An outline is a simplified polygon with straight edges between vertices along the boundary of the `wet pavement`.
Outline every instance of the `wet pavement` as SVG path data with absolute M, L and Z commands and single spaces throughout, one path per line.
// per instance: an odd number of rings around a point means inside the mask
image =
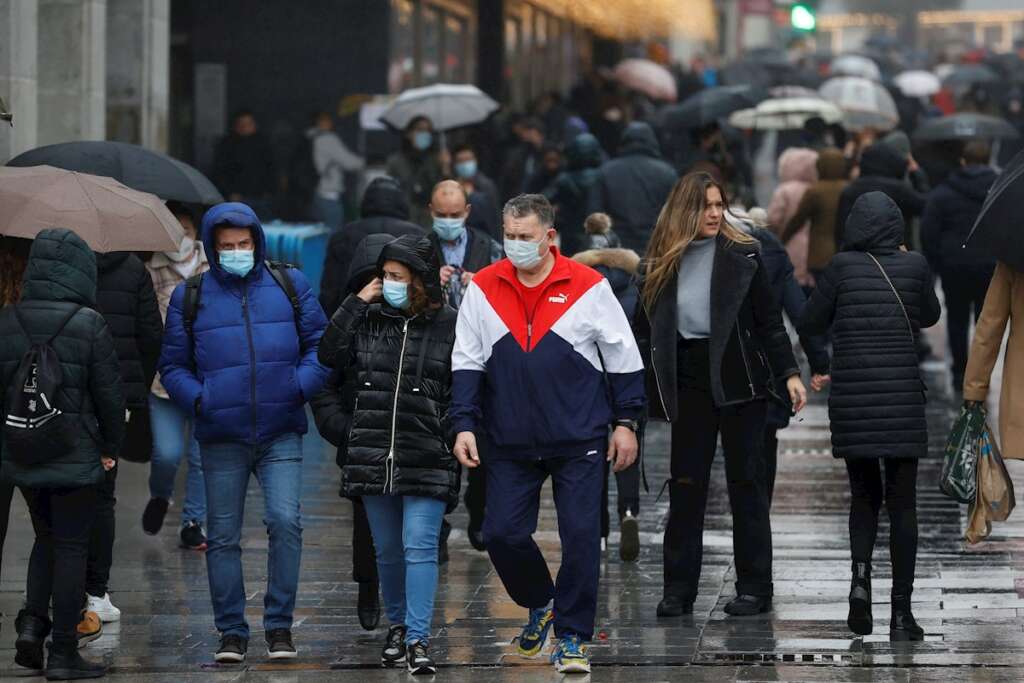
M 775 552 L 775 611 L 755 618 L 728 618 L 722 608 L 734 594 L 730 524 L 721 459 L 717 460 L 705 534 L 705 562 L 700 593 L 692 618 L 657 620 L 654 609 L 661 595 L 661 535 L 668 499 L 654 500 L 667 471 L 667 430 L 657 425 L 650 430 L 646 451 L 651 493 L 643 495 L 641 518 L 643 546 L 639 562 L 625 565 L 618 558 L 618 536 L 614 532 L 603 564 L 592 681 L 922 681 L 927 680 L 1024 681 L 1024 524 L 1022 513 L 996 528 L 990 541 L 968 550 L 961 541 L 965 510 L 937 492 L 938 456 L 952 416 L 941 362 L 926 364 L 932 389 L 929 413 L 934 457 L 922 464 L 919 486 L 920 548 L 913 610 L 928 635 L 922 644 L 888 643 L 888 540 L 884 513 L 875 559 L 874 602 L 876 636 L 854 637 L 845 626 L 849 563 L 847 532 L 848 497 L 845 468 L 830 456 L 825 398 L 816 395 L 802 419 L 781 434 L 780 464 L 772 517 Z M 147 498 L 147 466 L 123 462 L 118 484 L 118 535 L 110 594 L 124 617 L 82 653 L 107 660 L 117 681 L 263 681 L 307 683 L 330 680 L 390 681 L 407 675 L 402 671 L 381 671 L 376 660 L 384 631 L 362 632 L 355 611 L 357 585 L 351 582 L 350 504 L 336 496 L 338 476 L 332 452 L 314 435 L 307 438 L 304 483 L 304 552 L 294 634 L 301 656 L 292 664 L 271 664 L 265 659 L 260 622 L 266 567 L 266 537 L 259 515 L 262 505 L 258 486 L 252 485 L 243 542 L 249 619 L 254 629 L 248 661 L 243 667 L 215 666 L 211 657 L 216 646 L 203 555 L 177 548 L 176 507 L 158 537 L 144 536 L 139 519 Z M 485 555 L 472 550 L 465 536 L 466 515 L 461 509 L 452 515 L 451 560 L 441 571 L 432 644 L 440 665 L 439 681 L 546 681 L 559 679 L 545 660 L 527 661 L 512 655 L 509 642 L 524 619 L 524 612 L 507 598 Z M 16 495 L 0 580 L 0 680 L 23 675 L 13 664 L 13 617 L 21 603 L 31 532 L 25 506 Z M 546 489 L 538 540 L 554 568 L 560 560 L 550 488 Z M 1024 468 L 1010 463 L 1011 475 L 1024 482 Z

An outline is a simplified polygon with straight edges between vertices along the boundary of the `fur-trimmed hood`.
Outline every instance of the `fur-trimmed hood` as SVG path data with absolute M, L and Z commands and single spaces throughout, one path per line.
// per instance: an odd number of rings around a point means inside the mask
M 632 275 L 637 273 L 640 262 L 640 257 L 634 250 L 622 248 L 613 248 L 609 249 L 593 249 L 577 253 L 572 258 L 578 262 L 592 268 L 599 266 L 622 270 Z

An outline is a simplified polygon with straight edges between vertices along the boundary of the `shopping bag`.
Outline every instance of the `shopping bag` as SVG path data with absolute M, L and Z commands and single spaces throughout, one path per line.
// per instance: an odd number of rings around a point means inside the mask
M 945 447 L 944 460 L 940 481 L 940 489 L 946 495 L 961 503 L 973 503 L 976 497 L 977 487 L 977 465 L 981 436 L 985 429 L 985 411 L 980 405 L 963 406 L 958 418 L 954 423 Z
M 981 439 L 977 470 L 977 497 L 970 510 L 968 528 L 965 535 L 967 541 L 972 544 L 979 542 L 990 535 L 992 521 L 1006 521 L 1016 505 L 1013 485 L 992 432 L 986 423 Z

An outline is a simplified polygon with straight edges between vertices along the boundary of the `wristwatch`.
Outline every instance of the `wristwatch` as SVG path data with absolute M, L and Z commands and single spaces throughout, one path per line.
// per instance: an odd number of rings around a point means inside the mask
M 625 427 L 636 433 L 639 428 L 639 421 L 632 419 L 617 419 L 612 423 L 617 427 Z

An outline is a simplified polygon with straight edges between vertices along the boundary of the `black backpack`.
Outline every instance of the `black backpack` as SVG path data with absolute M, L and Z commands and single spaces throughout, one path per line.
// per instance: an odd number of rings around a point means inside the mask
M 33 343 L 15 305 L 14 316 L 31 345 L 22 358 L 12 378 L 4 407 L 4 450 L 14 461 L 26 465 L 35 465 L 64 454 L 75 447 L 79 434 L 76 421 L 57 407 L 57 398 L 61 391 L 64 377 L 60 359 L 51 344 L 81 307 L 76 306 L 63 320 L 55 333 L 42 343 Z

